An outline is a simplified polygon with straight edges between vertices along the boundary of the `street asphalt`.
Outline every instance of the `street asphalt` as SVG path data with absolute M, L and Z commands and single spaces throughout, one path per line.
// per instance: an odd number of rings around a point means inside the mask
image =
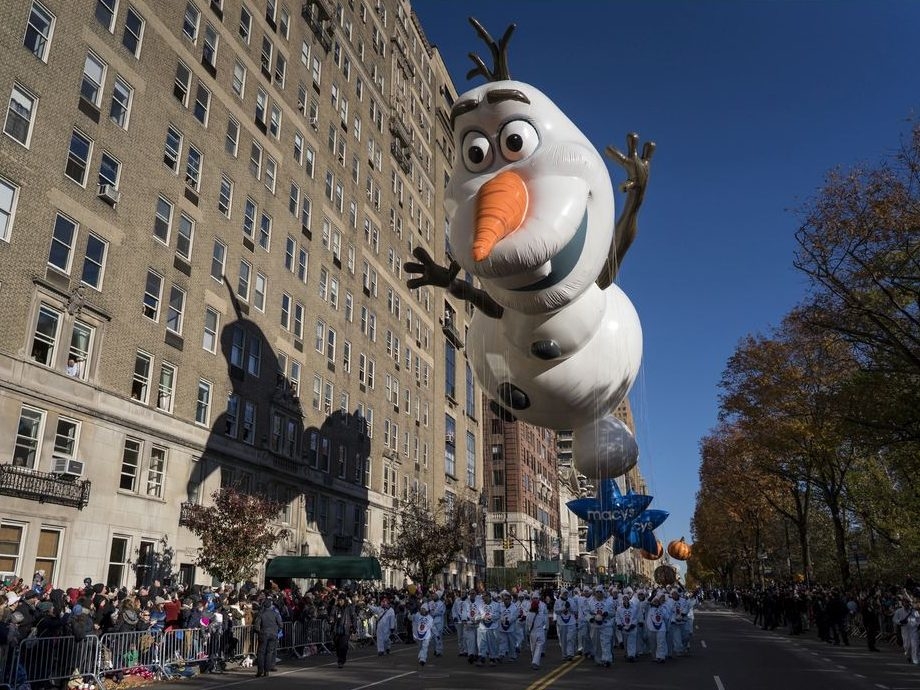
M 444 657 L 431 657 L 424 668 L 418 664 L 416 647 L 411 644 L 395 644 L 390 655 L 378 658 L 374 646 L 363 646 L 351 651 L 345 667 L 339 670 L 333 655 L 318 655 L 302 659 L 284 658 L 269 678 L 255 678 L 255 669 L 231 665 L 226 674 L 206 674 L 178 682 L 158 683 L 157 689 L 218 690 L 222 688 L 292 690 L 307 686 L 335 690 L 434 690 L 461 688 L 483 690 L 543 690 L 550 687 L 577 690 L 595 690 L 599 687 L 644 690 L 824 690 L 920 690 L 920 667 L 907 663 L 900 649 L 887 643 L 879 643 L 880 652 L 870 652 L 864 640 L 851 640 L 851 646 L 835 646 L 819 641 L 813 631 L 792 637 L 785 630 L 765 631 L 755 627 L 743 613 L 707 606 L 696 612 L 696 626 L 689 654 L 658 665 L 646 657 L 635 663 L 626 663 L 622 649 L 616 651 L 614 666 L 605 669 L 579 657 L 570 662 L 562 662 L 557 640 L 549 640 L 540 670 L 531 670 L 527 653 L 516 662 L 481 668 L 470 665 L 456 654 L 456 638 L 446 639 Z

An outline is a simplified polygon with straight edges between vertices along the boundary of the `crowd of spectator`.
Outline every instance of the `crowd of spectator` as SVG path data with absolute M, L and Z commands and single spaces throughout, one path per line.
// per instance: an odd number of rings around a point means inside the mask
M 732 608 L 741 608 L 751 616 L 753 624 L 765 630 L 784 628 L 792 635 L 815 633 L 818 639 L 832 645 L 850 645 L 854 637 L 865 640 L 869 651 L 878 652 L 880 643 L 892 643 L 903 649 L 908 662 L 920 665 L 920 587 L 911 577 L 902 585 L 886 585 L 878 582 L 870 586 L 845 588 L 801 584 L 767 587 L 760 589 L 716 589 L 711 592 L 712 598 Z

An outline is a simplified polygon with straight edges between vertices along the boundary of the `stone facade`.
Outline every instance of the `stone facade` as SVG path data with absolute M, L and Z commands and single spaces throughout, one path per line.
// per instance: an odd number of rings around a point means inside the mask
M 0 7 L 1 91 L 10 98 L 0 143 L 0 467 L 22 468 L 0 474 L 0 571 L 28 577 L 39 566 L 64 587 L 89 577 L 116 585 L 136 585 L 169 553 L 171 570 L 187 581 L 209 581 L 193 564 L 197 541 L 180 523 L 183 502 L 204 502 L 222 485 L 264 492 L 286 504 L 279 521 L 293 533 L 272 555 L 372 554 L 391 533 L 397 502 L 411 494 L 479 501 L 480 390 L 469 413 L 461 355 L 456 360 L 457 390 L 450 390 L 444 366 L 454 331 L 463 335 L 469 312 L 430 289 L 407 290 L 401 265 L 419 245 L 444 262 L 443 180 L 452 156 L 446 113 L 454 86 L 406 1 L 372 0 L 340 2 L 85 0 L 73 3 L 14 0 Z M 89 502 L 44 502 L 41 494 L 50 486 L 67 493 L 89 488 Z M 465 584 L 477 557 L 471 553 L 448 574 Z M 387 583 L 401 584 L 401 573 L 386 571 Z M 468 438 L 476 462 L 467 474 Z M 445 442 L 452 415 L 454 447 Z M 452 450 L 458 466 L 447 471 Z

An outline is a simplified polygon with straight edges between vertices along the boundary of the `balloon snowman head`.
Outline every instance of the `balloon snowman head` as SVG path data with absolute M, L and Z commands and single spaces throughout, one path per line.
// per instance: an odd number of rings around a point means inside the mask
M 653 144 L 646 143 L 640 156 L 637 152 L 638 136 L 629 135 L 626 155 L 609 146 L 606 153 L 627 170 L 626 202 L 620 218 L 614 223 L 614 194 L 605 162 L 587 138 L 550 98 L 529 84 L 510 79 L 506 51 L 514 27 L 510 26 L 498 44 L 475 19 L 469 20 L 488 45 L 495 62 L 491 70 L 477 55 L 471 55 L 476 67 L 468 76 L 483 75 L 489 81 L 458 96 L 450 113 L 456 156 L 446 194 L 450 267 L 438 266 L 422 247 L 413 252 L 418 261 L 406 263 L 409 288 L 435 284 L 478 307 L 467 332 L 466 348 L 477 378 L 491 400 L 493 408 L 505 420 L 517 419 L 556 430 L 574 430 L 574 458 L 579 470 L 590 477 L 612 477 L 624 473 L 636 463 L 638 451 L 633 435 L 612 413 L 629 391 L 640 366 L 642 343 L 639 319 L 628 297 L 612 282 L 623 256 L 635 234 L 637 213 L 644 196 Z M 477 279 L 479 287 L 456 277 L 461 268 Z

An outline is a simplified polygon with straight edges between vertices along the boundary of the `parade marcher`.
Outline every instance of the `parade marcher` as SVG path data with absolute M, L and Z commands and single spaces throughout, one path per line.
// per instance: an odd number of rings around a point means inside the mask
M 271 668 L 275 665 L 278 636 L 282 629 L 283 624 L 279 612 L 274 607 L 270 598 L 266 598 L 263 602 L 258 616 L 254 619 L 254 626 L 259 637 L 259 646 L 256 659 L 257 665 L 256 677 L 268 677 Z
M 355 608 L 347 599 L 344 592 L 339 592 L 329 615 L 329 621 L 331 625 L 337 657 L 338 668 L 342 668 L 347 660 L 350 636 L 357 631 L 357 618 Z
M 685 623 L 681 632 L 681 641 L 684 654 L 690 654 L 690 643 L 693 634 L 695 617 L 694 610 L 697 603 L 696 597 L 690 597 L 684 592 L 679 603 L 681 611 L 685 619 Z
M 451 607 L 450 617 L 456 629 L 458 649 L 458 656 L 466 656 L 466 642 L 464 626 L 461 620 L 461 608 L 466 597 L 458 590 Z
M 638 603 L 630 598 L 630 594 L 624 594 L 619 608 L 617 609 L 615 618 L 617 631 L 621 634 L 626 654 L 626 658 L 628 662 L 635 662 L 637 655 L 637 633 Z
M 577 625 L 576 626 L 576 654 L 582 654 L 589 655 L 588 638 L 588 621 L 590 615 L 587 610 L 587 604 L 590 600 L 586 592 L 584 596 L 579 589 L 575 588 L 573 591 L 572 603 L 576 614 Z
M 562 589 L 560 596 L 554 604 L 554 617 L 556 625 L 556 629 L 562 655 L 564 661 L 568 661 L 573 659 L 575 652 L 577 621 L 576 611 L 566 589 Z
M 526 621 L 526 610 L 529 604 L 529 597 L 526 591 L 518 591 L 517 602 L 518 615 L 517 620 L 512 626 L 512 632 L 511 636 L 516 658 L 519 655 L 525 639 L 527 636 L 525 627 Z
M 906 622 L 912 611 L 909 599 L 905 596 L 900 599 L 900 606 L 896 609 L 892 615 L 892 619 L 894 628 L 897 633 L 899 641 L 904 651 L 905 656 L 908 656 L 908 646 Z
M 378 656 L 382 656 L 390 653 L 390 640 L 391 634 L 396 630 L 396 619 L 394 610 L 393 610 L 387 597 L 383 597 L 379 606 L 370 606 L 369 610 L 373 613 L 376 618 L 375 634 Z
M 484 591 L 481 602 L 477 602 L 475 610 L 474 620 L 477 625 L 477 638 L 478 658 L 477 665 L 483 666 L 487 658 L 492 666 L 497 663 L 498 655 L 497 626 L 500 615 L 499 604 L 493 602 L 490 591 Z
M 514 631 L 519 625 L 518 621 L 520 610 L 509 591 L 503 590 L 500 594 L 501 601 L 498 634 L 499 654 L 501 658 L 513 661 L 517 659 L 518 653 L 516 648 L 517 638 Z
M 470 664 L 474 663 L 478 657 L 477 650 L 477 626 L 474 620 L 476 612 L 474 596 L 474 592 L 471 590 L 460 600 L 459 615 L 459 626 L 458 635 L 463 637 L 463 644 L 461 648 L 466 655 Z
M 612 646 L 614 627 L 614 606 L 610 598 L 606 596 L 605 590 L 600 586 L 595 589 L 595 598 L 591 605 L 592 615 L 590 625 L 592 630 L 593 656 L 597 664 L 609 667 L 613 662 Z
M 419 645 L 418 659 L 420 666 L 425 666 L 428 656 L 428 650 L 431 640 L 434 635 L 434 628 L 435 624 L 434 619 L 430 614 L 429 605 L 423 603 L 420 607 L 418 613 L 414 614 L 413 625 L 413 637 Z
M 636 592 L 634 599 L 637 607 L 636 621 L 637 625 L 637 655 L 643 655 L 649 651 L 648 641 L 646 633 L 645 622 L 647 618 L 650 605 L 647 599 L 647 593 L 643 588 Z
M 531 595 L 530 603 L 525 616 L 525 625 L 528 635 L 532 657 L 531 669 L 536 670 L 540 669 L 540 664 L 546 639 L 546 630 L 548 623 L 548 615 L 547 604 L 541 601 L 539 591 L 535 590 Z
M 911 610 L 904 623 L 905 655 L 910 663 L 916 665 L 920 664 L 920 602 L 915 602 Z
M 432 617 L 434 624 L 432 631 L 432 635 L 434 639 L 435 653 L 436 658 L 443 654 L 443 641 L 445 622 L 446 608 L 441 591 L 433 591 L 428 604 L 429 614 Z
M 669 656 L 675 657 L 683 653 L 683 629 L 686 623 L 686 617 L 679 604 L 680 597 L 680 593 L 676 588 L 671 590 L 670 597 L 660 606 L 667 608 L 668 628 L 668 638 Z
M 646 631 L 650 650 L 654 653 L 654 658 L 657 663 L 664 663 L 668 655 L 667 637 L 668 625 L 668 609 L 662 606 L 664 595 L 658 595 L 651 600 L 646 622 Z

